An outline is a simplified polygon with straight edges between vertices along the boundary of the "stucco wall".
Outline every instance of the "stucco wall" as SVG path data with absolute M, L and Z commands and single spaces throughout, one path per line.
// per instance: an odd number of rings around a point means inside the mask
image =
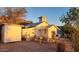
M 22 29 L 22 36 L 26 38 L 26 40 L 30 39 L 30 38 L 34 37 L 35 33 L 35 28 L 24 28 L 26 29 Z
M 52 38 L 52 32 L 55 32 L 55 36 L 57 33 L 57 28 L 53 27 L 55 26 L 50 26 L 52 27 L 48 28 L 48 38 Z
M 8 24 L 4 25 L 2 29 L 3 29 L 3 33 L 2 35 L 3 37 L 2 38 L 4 39 L 2 39 L 4 43 L 10 42 L 21 41 L 21 26 L 19 25 L 11 24 Z

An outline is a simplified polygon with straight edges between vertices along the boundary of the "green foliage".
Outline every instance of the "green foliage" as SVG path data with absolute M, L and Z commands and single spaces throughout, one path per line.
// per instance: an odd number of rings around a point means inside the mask
M 62 31 L 63 29 L 63 35 L 64 37 L 69 39 L 73 44 L 74 49 L 75 51 L 79 51 L 79 9 L 77 8 L 70 8 L 68 13 L 67 11 L 67 14 L 60 18 L 62 19 L 60 20 L 63 24 L 64 23 L 66 24 L 64 25 Z
M 63 15 L 60 20 L 61 22 L 70 24 L 77 23 L 78 20 L 79 22 L 79 9 L 77 8 L 70 8 L 68 12 L 67 11 L 66 15 Z

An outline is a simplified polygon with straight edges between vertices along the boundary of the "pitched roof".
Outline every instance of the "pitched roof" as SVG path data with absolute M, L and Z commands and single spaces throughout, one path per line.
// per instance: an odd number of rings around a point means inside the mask
M 33 23 L 32 21 L 21 19 L 17 19 L 16 23 L 18 24 L 22 24 L 25 25 Z
M 32 23 L 24 26 L 29 27 L 34 27 L 38 25 L 39 23 L 40 25 L 39 21 L 38 23 Z
M 52 26 L 57 27 L 55 28 L 59 29 L 59 27 L 53 24 L 48 26 L 50 28 Z
M 24 26 L 29 27 L 34 27 L 42 23 L 43 22 L 38 22 L 36 23 L 32 23 Z M 45 22 L 45 23 L 49 24 L 46 22 Z
M 31 21 L 20 18 L 17 18 L 13 20 L 9 19 L 11 20 L 7 19 L 7 17 L 5 16 L 0 16 L 0 24 L 7 23 L 11 23 L 20 24 L 24 25 L 22 24 L 29 24 L 33 22 Z

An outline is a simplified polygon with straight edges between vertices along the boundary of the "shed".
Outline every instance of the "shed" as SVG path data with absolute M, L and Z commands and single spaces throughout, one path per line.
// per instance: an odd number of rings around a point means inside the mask
M 21 25 L 13 24 L 4 24 L 0 25 L 0 42 L 8 43 L 9 42 L 21 41 Z

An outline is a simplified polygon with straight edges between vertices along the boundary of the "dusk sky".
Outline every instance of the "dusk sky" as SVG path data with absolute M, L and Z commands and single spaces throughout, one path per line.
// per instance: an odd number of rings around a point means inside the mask
M 43 16 L 47 16 L 47 20 L 49 24 L 62 25 L 62 24 L 59 20 L 60 17 L 67 12 L 69 8 L 65 7 L 29 7 L 27 8 L 28 14 L 27 19 L 30 20 L 32 20 L 34 22 L 38 22 L 39 21 L 38 17 Z

